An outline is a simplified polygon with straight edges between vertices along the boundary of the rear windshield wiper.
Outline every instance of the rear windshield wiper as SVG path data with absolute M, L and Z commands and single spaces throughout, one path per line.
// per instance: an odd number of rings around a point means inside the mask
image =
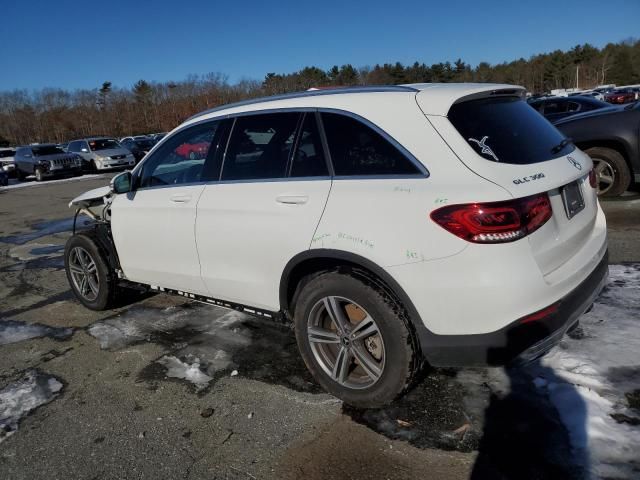
M 573 143 L 573 139 L 571 138 L 565 138 L 558 144 L 551 149 L 551 154 L 555 154 L 559 152 L 565 147 L 568 145 Z

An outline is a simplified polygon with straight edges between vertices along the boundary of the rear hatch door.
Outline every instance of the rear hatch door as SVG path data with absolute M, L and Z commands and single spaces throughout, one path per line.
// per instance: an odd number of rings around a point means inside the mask
M 535 258 L 543 274 L 551 273 L 578 253 L 588 240 L 590 231 L 594 228 L 597 211 L 597 201 L 595 189 L 591 188 L 588 179 L 592 164 L 591 159 L 579 150 L 540 114 L 527 104 L 519 91 L 511 90 L 504 94 L 491 90 L 480 94 L 476 94 L 469 98 L 462 98 L 453 104 L 446 115 L 426 115 L 429 120 L 452 150 L 467 167 L 478 175 L 504 188 L 516 199 L 544 192 L 548 193 L 553 211 L 552 219 L 543 227 L 528 237 Z M 429 101 L 418 93 L 417 100 L 423 111 L 429 110 L 420 103 Z

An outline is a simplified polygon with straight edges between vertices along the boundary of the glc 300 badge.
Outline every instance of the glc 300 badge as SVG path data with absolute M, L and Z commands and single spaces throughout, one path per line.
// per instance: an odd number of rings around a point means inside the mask
M 582 170 L 582 165 L 576 160 L 573 157 L 569 156 L 568 155 L 567 159 L 576 169 L 581 170 Z

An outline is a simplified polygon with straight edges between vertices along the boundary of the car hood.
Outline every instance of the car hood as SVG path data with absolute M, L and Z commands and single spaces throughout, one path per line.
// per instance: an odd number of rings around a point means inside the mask
M 597 109 L 586 112 L 574 114 L 557 120 L 551 123 L 557 126 L 563 124 L 564 124 L 584 118 L 614 114 L 623 110 L 626 106 L 611 106 Z
M 109 157 L 119 155 L 127 155 L 131 153 L 128 149 L 122 148 L 115 148 L 113 149 L 109 149 L 93 151 L 92 153 L 96 154 L 97 156 L 104 157 Z
M 69 207 L 84 208 L 90 207 L 96 205 L 105 203 L 105 198 L 111 196 L 111 191 L 109 186 L 105 186 L 103 187 L 99 187 L 86 192 L 76 197 L 69 203 Z

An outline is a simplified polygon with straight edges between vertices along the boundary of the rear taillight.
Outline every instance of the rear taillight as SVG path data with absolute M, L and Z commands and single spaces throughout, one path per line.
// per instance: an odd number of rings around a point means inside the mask
M 595 171 L 595 169 L 592 169 L 589 173 L 589 183 L 592 188 L 597 188 L 597 177 Z
M 446 230 L 463 239 L 475 243 L 502 243 L 514 241 L 524 237 L 538 229 L 552 217 L 552 209 L 547 192 L 514 200 L 499 202 L 466 204 L 446 206 L 434 211 L 430 215 L 432 219 Z

